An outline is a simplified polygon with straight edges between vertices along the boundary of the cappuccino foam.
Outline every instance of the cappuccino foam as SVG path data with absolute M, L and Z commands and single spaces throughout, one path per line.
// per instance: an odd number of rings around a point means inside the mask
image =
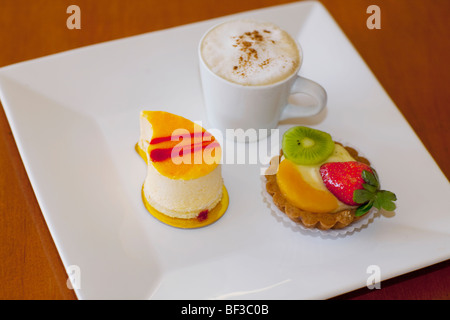
M 293 74 L 300 65 L 300 57 L 297 44 L 287 32 L 270 23 L 247 20 L 235 20 L 220 25 L 211 30 L 204 38 L 201 47 L 201 55 L 208 68 L 220 77 L 237 84 L 255 86 L 272 84 L 281 81 Z

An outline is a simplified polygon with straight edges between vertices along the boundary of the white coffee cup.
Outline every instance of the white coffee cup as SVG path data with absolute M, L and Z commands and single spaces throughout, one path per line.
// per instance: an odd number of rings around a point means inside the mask
M 260 85 L 245 85 L 230 81 L 214 73 L 207 65 L 203 58 L 202 51 L 202 43 L 211 30 L 215 29 L 218 24 L 207 31 L 201 39 L 198 49 L 200 72 L 205 108 L 209 127 L 220 130 L 227 138 L 242 142 L 249 142 L 264 138 L 271 134 L 271 129 L 275 129 L 282 118 L 284 110 L 288 107 L 295 112 L 295 117 L 309 117 L 317 114 L 323 110 L 327 102 L 327 94 L 323 87 L 313 81 L 298 75 L 303 59 L 303 55 L 300 45 L 296 43 L 300 57 L 298 66 L 293 72 L 283 79 L 272 84 Z M 298 93 L 305 94 L 314 98 L 314 105 L 302 106 L 288 103 L 288 98 L 292 95 Z

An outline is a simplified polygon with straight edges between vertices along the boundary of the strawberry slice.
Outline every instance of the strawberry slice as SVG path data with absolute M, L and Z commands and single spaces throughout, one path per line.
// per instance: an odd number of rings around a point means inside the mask
M 320 173 L 323 181 L 328 190 L 342 202 L 348 205 L 355 206 L 359 206 L 355 215 L 360 216 L 368 212 L 374 206 L 378 209 L 383 208 L 388 211 L 393 211 L 396 207 L 393 201 L 397 200 L 396 195 L 390 191 L 380 190 L 379 180 L 375 170 L 369 166 L 363 163 L 355 161 L 349 161 L 345 162 L 332 162 L 323 164 L 320 168 Z
M 356 206 L 359 204 L 354 201 L 353 197 L 355 190 L 362 189 L 365 182 L 362 176 L 363 170 L 373 173 L 372 169 L 368 165 L 354 161 L 347 162 L 332 162 L 323 164 L 320 168 L 320 173 L 323 181 L 328 190 L 342 202 L 352 206 Z

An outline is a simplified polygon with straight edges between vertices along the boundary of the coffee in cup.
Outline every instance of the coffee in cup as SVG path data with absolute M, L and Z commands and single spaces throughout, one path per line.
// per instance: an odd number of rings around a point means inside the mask
M 209 127 L 221 130 L 225 137 L 241 142 L 258 140 L 270 135 L 272 130 L 276 128 L 284 110 L 288 106 L 294 108 L 297 117 L 307 117 L 317 114 L 325 107 L 327 99 L 326 91 L 318 84 L 297 74 L 301 66 L 303 57 L 300 45 L 284 30 L 272 23 L 246 19 L 240 19 L 227 21 L 215 26 L 205 33 L 200 42 L 198 50 L 200 65 L 200 71 L 204 100 Z M 316 102 L 313 106 L 305 106 L 289 105 L 288 100 L 289 96 L 296 93 L 304 93 L 314 98 Z
M 247 20 L 237 20 L 230 23 L 224 23 L 211 30 L 204 38 L 201 47 L 201 55 L 208 68 L 217 75 L 231 82 L 243 85 L 253 86 L 270 85 L 285 79 L 297 71 L 300 64 L 300 56 L 297 44 L 288 33 L 272 23 Z

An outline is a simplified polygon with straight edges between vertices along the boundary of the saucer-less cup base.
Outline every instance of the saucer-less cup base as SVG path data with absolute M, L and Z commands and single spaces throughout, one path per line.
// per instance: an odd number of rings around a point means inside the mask
M 201 81 L 204 101 L 209 127 L 220 130 L 225 137 L 239 142 L 249 142 L 264 138 L 270 135 L 271 130 L 276 128 L 284 110 L 288 106 L 295 111 L 295 117 L 308 117 L 318 114 L 326 106 L 327 96 L 325 89 L 314 81 L 302 77 L 297 74 L 301 67 L 302 57 L 301 47 L 297 43 L 300 56 L 300 64 L 296 71 L 282 81 L 267 85 L 242 85 L 227 80 L 217 75 L 209 69 L 202 57 L 201 49 L 203 37 L 198 48 Z M 311 96 L 316 104 L 307 106 L 293 105 L 288 103 L 289 95 L 300 93 Z

